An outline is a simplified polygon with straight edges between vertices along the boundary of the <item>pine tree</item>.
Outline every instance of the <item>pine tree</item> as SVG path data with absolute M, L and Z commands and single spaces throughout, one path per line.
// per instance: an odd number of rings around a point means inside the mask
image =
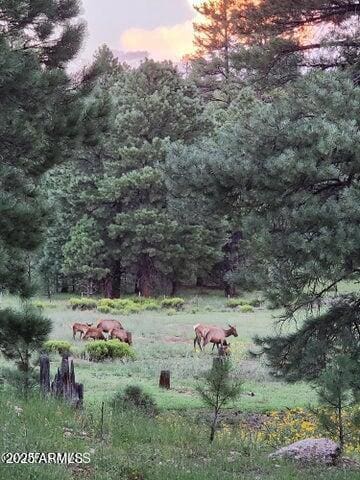
M 247 59 L 253 64 L 255 60 L 263 75 L 275 75 L 283 65 L 292 65 L 296 64 L 300 67 L 314 68 L 323 70 L 333 68 L 350 69 L 354 79 L 359 80 L 359 55 L 360 47 L 359 10 L 360 6 L 358 0 L 352 0 L 344 2 L 335 2 L 327 0 L 299 1 L 265 0 L 257 4 L 249 5 L 245 13 L 249 35 L 264 38 L 261 49 L 257 48 L 249 52 L 243 52 L 243 62 Z M 280 81 L 286 81 L 286 77 L 280 77 Z M 249 59 L 252 54 L 254 59 Z
M 210 221 L 200 207 L 195 215 L 194 205 L 202 202 L 197 199 L 182 204 L 170 194 L 165 166 L 165 161 L 170 144 L 190 143 L 208 128 L 202 113 L 203 108 L 193 87 L 179 75 L 171 64 L 146 61 L 137 69 L 119 69 L 99 81 L 94 89 L 99 97 L 105 92 L 111 96 L 111 110 L 110 129 L 93 148 L 81 150 L 68 170 L 55 175 L 52 193 L 58 208 L 57 221 L 63 225 L 49 232 L 48 248 L 59 247 L 57 257 L 62 265 L 62 280 L 75 281 L 78 288 L 95 288 L 107 296 L 118 297 L 131 281 L 144 296 L 157 291 L 175 293 L 180 281 L 190 281 L 199 272 L 209 271 L 218 258 L 224 238 L 223 222 L 216 223 L 218 216 Z M 51 265 L 44 256 L 44 262 L 52 269 Z
M 201 20 L 194 23 L 195 37 L 194 43 L 197 48 L 197 51 L 193 59 L 193 68 L 192 75 L 206 98 L 215 98 L 229 103 L 231 97 L 232 81 L 234 78 L 234 72 L 232 58 L 232 54 L 236 45 L 241 41 L 241 35 L 239 31 L 239 25 L 234 22 L 235 10 L 239 16 L 239 11 L 243 8 L 246 2 L 235 0 L 209 0 L 204 2 L 199 6 L 194 7 L 201 16 Z
M 39 2 L 27 1 L 17 2 L 2 0 L 0 4 L 0 92 L 1 96 L 0 129 L 1 156 L 3 160 L 0 165 L 0 286 L 29 294 L 24 261 L 26 253 L 34 250 L 40 243 L 48 215 L 40 192 L 40 182 L 44 173 L 67 157 L 71 151 L 76 150 L 81 142 L 94 142 L 94 136 L 90 120 L 95 112 L 92 105 L 84 106 L 81 91 L 74 88 L 63 67 L 76 55 L 83 37 L 84 25 L 77 19 L 79 12 L 79 1 L 46 0 Z

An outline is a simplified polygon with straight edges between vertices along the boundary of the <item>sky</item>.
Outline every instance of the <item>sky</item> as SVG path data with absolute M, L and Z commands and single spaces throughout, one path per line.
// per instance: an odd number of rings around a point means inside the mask
M 85 63 L 89 61 L 98 47 L 105 43 L 113 50 L 117 52 L 122 60 L 131 62 L 148 55 L 157 60 L 170 59 L 177 62 L 187 53 L 191 53 L 193 48 L 193 30 L 192 26 L 196 13 L 192 6 L 193 3 L 201 3 L 197 0 L 82 0 L 83 8 L 82 16 L 87 23 L 88 33 L 82 50 L 79 55 L 79 61 Z

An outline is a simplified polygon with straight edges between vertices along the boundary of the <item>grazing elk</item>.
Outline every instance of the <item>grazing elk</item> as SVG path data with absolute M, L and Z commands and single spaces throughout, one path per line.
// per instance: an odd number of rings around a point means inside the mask
M 119 321 L 115 320 L 109 320 L 103 319 L 105 320 L 100 320 L 97 325 L 97 328 L 99 328 L 105 333 L 109 333 L 114 329 L 124 330 L 123 329 L 123 327 Z
M 220 327 L 211 327 L 208 331 L 204 339 L 203 348 L 209 343 L 213 343 L 213 349 L 216 344 L 218 348 L 222 345 L 227 344 L 225 339 L 231 336 L 237 337 L 238 335 L 237 331 L 235 327 L 229 324 L 229 329 L 224 329 Z
M 84 324 L 76 323 L 72 325 L 73 335 L 73 339 L 75 340 L 77 332 L 78 333 L 80 333 L 80 341 L 82 338 L 82 336 L 86 334 L 87 330 L 91 327 L 92 327 L 92 324 L 90 323 Z
M 208 332 L 211 328 L 215 328 L 217 327 L 207 325 L 197 324 L 193 326 L 195 333 L 194 344 L 194 348 L 196 351 L 196 345 L 198 345 L 200 349 L 201 350 L 202 350 L 201 341 L 204 341 L 206 336 Z
M 132 344 L 132 334 L 122 329 L 116 328 L 114 328 L 110 333 L 110 339 L 117 339 L 124 343 L 127 343 L 130 347 Z
M 219 346 L 218 347 L 218 355 L 222 357 L 226 357 L 231 355 L 230 343 L 227 343 L 225 339 L 224 343 Z
M 89 327 L 83 338 L 84 341 L 89 339 L 98 340 L 106 340 L 106 339 L 101 328 L 91 327 Z

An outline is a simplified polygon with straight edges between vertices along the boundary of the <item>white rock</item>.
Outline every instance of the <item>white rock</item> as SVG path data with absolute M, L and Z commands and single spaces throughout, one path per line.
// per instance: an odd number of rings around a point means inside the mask
M 335 464 L 340 455 L 341 451 L 339 445 L 330 439 L 321 438 L 319 439 L 310 439 L 302 440 L 280 449 L 270 455 L 269 458 L 283 458 L 292 459 L 304 462 L 309 462 L 326 464 L 330 465 Z

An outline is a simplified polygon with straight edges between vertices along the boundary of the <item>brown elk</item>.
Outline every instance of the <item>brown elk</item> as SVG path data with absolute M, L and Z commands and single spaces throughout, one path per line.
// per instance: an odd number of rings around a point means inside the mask
M 92 324 L 90 323 L 84 324 L 76 323 L 72 325 L 73 335 L 73 339 L 75 340 L 77 332 L 78 333 L 80 333 L 80 341 L 82 338 L 82 336 L 86 334 L 87 330 L 91 327 L 92 327 Z
M 89 327 L 83 338 L 84 341 L 89 339 L 98 340 L 106 340 L 106 339 L 101 328 L 91 327 Z
M 119 321 L 115 320 L 109 320 L 103 319 L 105 320 L 100 320 L 97 325 L 97 328 L 100 328 L 103 332 L 108 333 L 109 333 L 114 329 L 124 330 L 123 329 L 123 327 Z
M 219 346 L 218 347 L 218 355 L 222 357 L 230 356 L 231 354 L 230 343 L 227 343 L 225 339 L 224 343 Z
M 127 343 L 130 347 L 132 344 L 132 334 L 122 329 L 116 328 L 115 328 L 110 332 L 110 336 L 109 338 L 113 339 L 117 339 L 121 341 L 122 342 Z
M 218 348 L 222 345 L 227 344 L 225 339 L 231 336 L 237 337 L 238 335 L 237 331 L 235 327 L 229 324 L 229 329 L 224 329 L 220 327 L 211 327 L 208 331 L 205 337 L 203 344 L 203 349 L 209 343 L 213 343 L 213 349 L 216 344 Z
M 217 327 L 206 325 L 198 324 L 193 326 L 195 333 L 194 344 L 194 348 L 196 351 L 196 345 L 198 345 L 200 349 L 201 350 L 202 350 L 201 341 L 204 341 L 206 336 L 208 332 L 211 328 L 215 328 Z

